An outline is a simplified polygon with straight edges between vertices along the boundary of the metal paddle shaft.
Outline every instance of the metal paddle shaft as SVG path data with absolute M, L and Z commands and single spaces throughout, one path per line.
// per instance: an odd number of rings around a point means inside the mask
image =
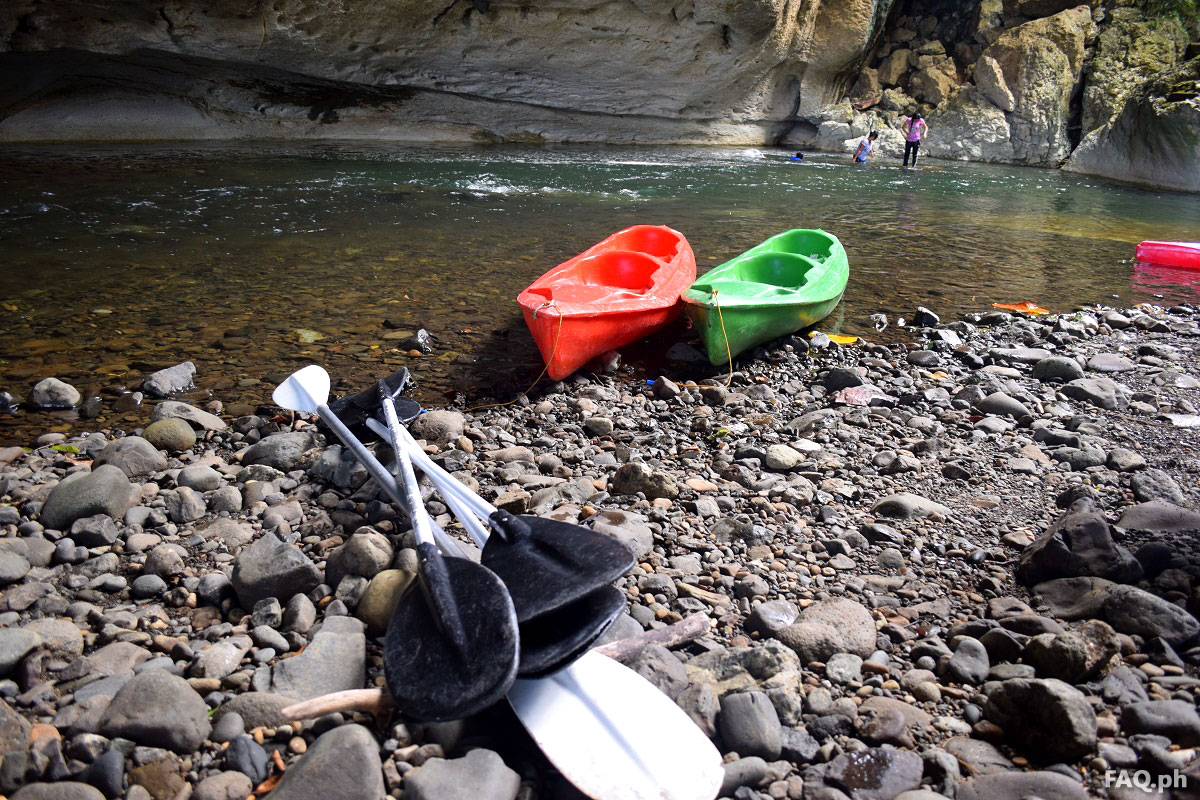
M 373 420 L 368 420 L 368 426 L 374 432 L 402 442 L 417 465 L 446 497 L 454 496 L 463 500 L 476 516 L 484 516 L 494 529 L 502 527 L 508 535 L 488 537 L 481 561 L 501 577 L 513 598 L 519 621 L 523 623 L 576 601 L 625 575 L 635 565 L 632 553 L 616 539 L 572 523 L 531 516 L 516 516 L 492 506 L 464 486 L 427 456 L 406 430 L 400 427 L 396 436 Z
M 272 396 L 275 403 L 284 408 L 303 413 L 316 413 L 319 417 L 367 470 L 391 501 L 411 517 L 411 510 L 406 499 L 400 491 L 393 476 L 386 469 L 327 405 L 330 382 L 328 374 L 320 365 L 310 365 L 297 371 L 276 387 Z M 463 556 L 462 548 L 433 523 L 434 535 L 442 549 L 450 555 Z
M 417 539 L 420 584 L 441 632 L 454 646 L 460 658 L 465 659 L 468 655 L 459 612 L 453 593 L 450 589 L 447 570 L 433 540 L 431 522 L 425 510 L 416 477 L 410 460 L 406 451 L 401 450 L 396 453 L 396 462 L 412 514 L 413 530 Z M 395 408 L 390 397 L 385 394 L 383 406 L 389 424 L 397 424 Z
M 577 581 L 559 594 L 575 598 L 563 601 L 561 595 L 553 608 L 522 619 L 522 608 L 532 604 L 514 599 L 520 625 L 521 644 L 519 674 L 523 676 L 543 675 L 563 667 L 582 654 L 612 623 L 626 606 L 623 593 L 607 583 L 579 596 L 575 594 L 588 588 L 588 582 Z M 427 458 L 389 409 L 390 400 L 381 394 L 381 403 L 387 425 L 383 429 L 370 419 L 372 431 L 386 435 L 397 452 L 407 450 L 407 456 L 420 458 L 427 473 L 460 519 L 468 528 L 479 529 L 478 522 L 471 509 L 502 518 L 508 517 L 526 531 L 520 536 L 531 537 L 529 524 L 489 505 L 475 494 L 469 504 L 462 501 L 458 488 L 470 492 Z M 536 539 L 525 543 L 518 536 L 500 546 L 512 554 L 542 547 Z M 524 569 L 534 571 L 535 577 L 545 577 L 546 569 L 540 564 L 529 564 Z M 489 537 L 480 528 L 485 553 L 500 536 Z M 626 559 L 632 566 L 632 557 L 618 544 L 617 558 Z M 523 576 L 519 585 L 527 591 L 537 584 Z M 594 541 L 599 534 L 586 530 L 585 545 Z M 509 565 L 514 573 L 522 571 L 521 563 L 515 560 Z M 560 568 L 566 559 L 560 556 L 549 561 Z M 514 581 L 501 575 L 511 593 Z M 572 531 L 564 535 L 566 541 L 579 536 Z M 563 584 L 561 570 L 556 583 Z M 563 524 L 568 531 L 577 527 Z
M 413 479 L 408 498 L 403 498 L 393 478 L 325 405 L 329 387 L 328 373 L 314 364 L 293 374 L 272 394 L 276 404 L 306 413 L 317 412 L 363 463 L 397 504 L 408 508 L 420 541 L 419 558 L 425 602 L 414 602 L 412 595 L 400 603 L 390 622 L 385 642 L 385 675 L 389 691 L 406 714 L 419 721 L 438 721 L 462 718 L 478 712 L 498 701 L 507 692 L 516 676 L 519 653 L 518 628 L 512 602 L 501 580 L 485 567 L 462 558 L 443 559 L 432 544 L 432 526 Z M 435 609 L 445 612 L 451 606 L 457 611 L 457 620 L 443 618 Z M 445 631 L 452 628 L 457 632 L 447 637 Z
M 413 513 L 413 528 L 418 540 L 419 579 L 425 602 L 402 601 L 389 622 L 384 647 L 384 671 L 389 690 L 407 714 L 423 721 L 457 719 L 474 714 L 495 703 L 508 691 L 517 674 L 519 639 L 515 610 L 501 580 L 487 568 L 464 559 L 444 559 L 434 545 L 430 523 L 406 449 L 397 449 L 397 464 Z M 381 385 L 384 412 L 390 424 L 399 425 L 386 385 Z

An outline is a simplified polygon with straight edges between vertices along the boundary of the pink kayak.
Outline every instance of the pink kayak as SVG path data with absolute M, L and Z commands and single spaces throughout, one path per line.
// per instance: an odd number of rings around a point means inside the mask
M 1192 269 L 1200 269 L 1200 242 L 1179 242 L 1145 241 L 1137 245 L 1136 256 L 1137 260 L 1144 263 L 1161 265 Z

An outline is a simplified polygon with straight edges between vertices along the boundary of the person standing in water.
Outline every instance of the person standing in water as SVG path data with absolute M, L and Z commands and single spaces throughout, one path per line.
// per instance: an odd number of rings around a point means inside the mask
M 919 147 L 922 137 L 927 133 L 928 127 L 919 111 L 912 114 L 902 125 L 902 131 L 905 135 L 904 167 L 908 167 L 911 154 L 912 166 L 916 167 Z
M 873 150 L 876 141 L 878 137 L 878 132 L 872 131 L 869 135 L 862 138 L 857 146 L 853 156 L 854 163 L 866 163 Z

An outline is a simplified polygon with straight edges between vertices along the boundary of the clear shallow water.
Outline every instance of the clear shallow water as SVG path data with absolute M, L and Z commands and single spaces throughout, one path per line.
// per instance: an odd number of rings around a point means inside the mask
M 427 401 L 458 390 L 473 400 L 493 392 L 506 398 L 533 379 L 542 366 L 513 299 L 534 277 L 618 229 L 637 223 L 669 224 L 687 234 L 703 272 L 784 228 L 822 227 L 840 236 L 851 258 L 851 280 L 844 302 L 824 328 L 871 334 L 867 314 L 909 315 L 918 302 L 946 315 L 1029 299 L 1055 311 L 1083 303 L 1195 300 L 1200 293 L 1200 273 L 1133 268 L 1133 245 L 1144 239 L 1200 239 L 1200 197 L 1131 189 L 1054 171 L 930 161 L 922 170 L 903 170 L 886 159 L 863 169 L 826 155 L 795 165 L 781 152 L 761 157 L 736 149 L 456 148 L 284 143 L 0 149 L 0 386 L 23 396 L 37 379 L 52 374 L 106 398 L 101 424 L 131 425 L 145 420 L 144 412 L 122 417 L 111 410 L 111 399 L 122 385 L 135 389 L 146 372 L 189 358 L 198 365 L 200 393 L 252 404 L 268 402 L 272 380 L 305 362 L 323 363 L 350 387 L 407 364 L 420 376 Z M 73 424 L 69 415 L 0 417 L 0 441 Z M 625 350 L 633 368 L 652 371 L 666 346 L 689 335 L 682 325 L 644 347 Z M 436 352 L 417 360 L 397 348 L 404 335 L 422 325 L 436 337 Z

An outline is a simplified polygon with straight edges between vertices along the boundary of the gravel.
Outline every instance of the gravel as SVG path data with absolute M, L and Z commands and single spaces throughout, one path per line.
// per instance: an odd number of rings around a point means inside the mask
M 423 413 L 412 426 L 432 454 L 487 499 L 515 513 L 548 514 L 615 537 L 636 554 L 637 566 L 617 583 L 629 601 L 616 629 L 624 635 L 705 613 L 709 634 L 681 648 L 647 647 L 629 664 L 678 703 L 726 756 L 724 796 L 854 798 L 1080 798 L 1100 793 L 1106 767 L 1166 771 L 1200 740 L 1200 624 L 1195 617 L 1200 569 L 1200 441 L 1193 380 L 1200 375 L 1200 316 L 1179 307 L 1030 318 L 988 313 L 901 329 L 890 342 L 843 348 L 822 339 L 784 339 L 741 361 L 726 385 L 701 363 L 670 361 L 652 385 L 584 374 L 503 408 Z M 104 430 L 33 438 L 31 450 L 3 451 L 0 467 L 0 790 L 9 797 L 173 796 L 187 787 L 194 799 L 243 797 L 286 762 L 275 800 L 360 796 L 505 798 L 553 796 L 539 762 L 500 715 L 484 715 L 464 727 L 342 714 L 291 724 L 281 710 L 301 698 L 383 684 L 381 633 L 396 603 L 411 601 L 416 557 L 408 527 L 356 463 L 307 421 L 260 412 L 235 418 L 168 399 L 138 413 L 188 426 L 176 446 Z M 453 531 L 452 519 L 433 496 L 429 508 Z

